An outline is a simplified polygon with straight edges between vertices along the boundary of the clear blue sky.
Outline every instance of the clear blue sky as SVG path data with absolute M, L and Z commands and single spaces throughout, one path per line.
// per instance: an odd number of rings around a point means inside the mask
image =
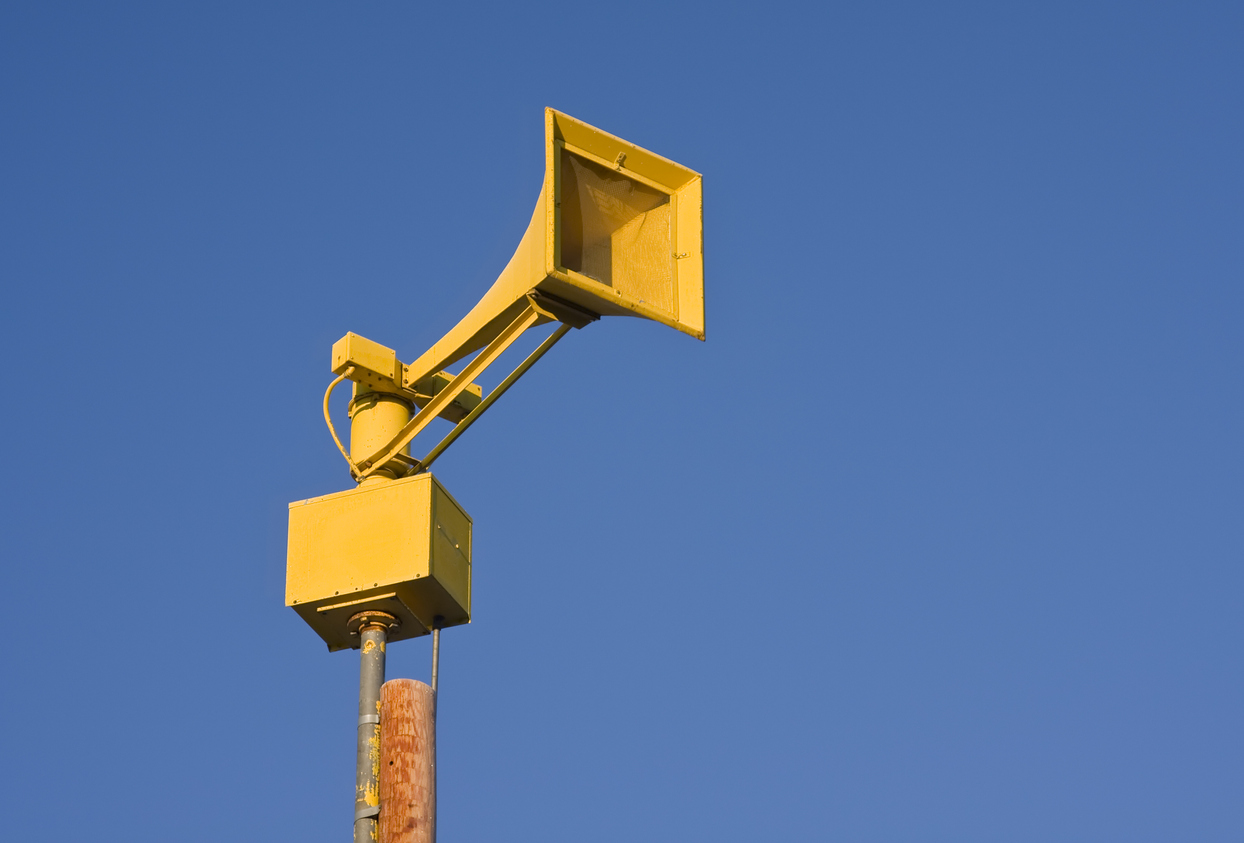
M 542 177 L 542 108 L 553 106 L 704 173 L 708 316 L 706 344 L 641 320 L 607 320 L 571 335 L 440 460 L 436 473 L 475 519 L 475 623 L 445 633 L 441 745 L 442 841 L 1238 841 L 1244 833 L 1244 395 L 1244 6 L 1226 3 L 820 4 L 8 3 L 0 14 L 0 320 L 8 363 L 0 421 L 9 467 L 1 488 L 0 577 L 7 641 L 0 664 L 0 838 L 102 841 L 343 841 L 351 831 L 356 655 L 331 654 L 282 602 L 286 503 L 350 485 L 319 414 L 332 341 L 353 330 L 416 357 L 471 306 L 503 267 L 528 220 Z M 425 639 L 393 646 L 389 674 L 426 678 L 430 649 Z

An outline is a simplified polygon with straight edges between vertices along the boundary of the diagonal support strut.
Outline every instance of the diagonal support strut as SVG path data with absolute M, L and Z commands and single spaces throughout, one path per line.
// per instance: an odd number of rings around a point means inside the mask
M 365 479 L 390 460 L 398 456 L 403 449 L 525 331 L 541 320 L 549 317 L 529 296 L 528 304 L 514 321 L 508 326 L 473 359 L 451 382 L 433 396 L 423 408 L 397 433 L 391 441 L 376 453 L 357 464 L 359 479 Z

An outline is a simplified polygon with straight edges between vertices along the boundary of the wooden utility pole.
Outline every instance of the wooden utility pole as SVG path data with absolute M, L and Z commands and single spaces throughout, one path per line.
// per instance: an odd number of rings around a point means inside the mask
M 434 697 L 430 685 L 411 679 L 395 679 L 384 684 L 381 691 L 380 730 L 379 843 L 432 843 L 435 805 L 434 776 Z

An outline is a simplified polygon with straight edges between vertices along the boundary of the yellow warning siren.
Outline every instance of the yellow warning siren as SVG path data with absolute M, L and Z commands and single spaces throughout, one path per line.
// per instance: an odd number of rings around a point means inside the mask
M 375 476 L 394 478 L 425 471 L 434 459 L 571 327 L 581 327 L 602 316 L 637 316 L 660 322 L 703 340 L 705 336 L 703 289 L 702 186 L 700 174 L 554 110 L 545 109 L 545 179 L 530 223 L 506 269 L 475 307 L 441 339 L 409 365 L 399 362 L 392 350 L 350 333 L 333 346 L 334 387 L 346 378 L 355 382 L 350 453 L 332 433 L 358 481 Z M 472 381 L 526 329 L 555 320 L 563 324 L 486 398 Z M 448 436 L 420 461 L 409 457 L 408 444 L 437 415 L 458 423 Z M 392 417 L 403 412 L 398 404 L 417 406 L 419 411 L 390 435 L 376 436 L 381 415 L 391 420 L 378 428 L 393 430 Z M 457 376 L 443 369 L 479 351 Z
M 545 179 L 530 224 L 505 269 L 483 298 L 458 324 L 413 363 L 403 364 L 392 349 L 351 333 L 332 346 L 334 379 L 324 396 L 323 416 L 359 487 L 290 504 L 285 601 L 332 650 L 361 649 L 354 840 L 374 840 L 378 834 L 381 696 L 387 642 L 433 634 L 432 686 L 435 690 L 441 629 L 471 622 L 473 520 L 427 469 L 444 450 L 572 327 L 579 328 L 603 316 L 641 316 L 704 339 L 701 177 L 697 173 L 551 109 L 545 109 Z M 473 381 L 529 327 L 556 321 L 560 326 L 486 396 Z M 333 425 L 328 404 L 334 388 L 347 379 L 352 382 L 350 449 L 343 445 Z M 457 424 L 422 460 L 410 457 L 410 442 L 437 416 Z M 456 375 L 444 369 L 474 354 Z
M 550 109 L 546 111 L 545 179 L 531 222 L 513 257 L 485 296 L 458 324 L 413 363 L 403 364 L 392 349 L 351 333 L 332 346 L 334 380 L 324 396 L 324 416 L 359 488 L 290 504 L 286 601 L 332 649 L 359 648 L 363 629 L 395 641 L 470 622 L 472 519 L 427 470 L 442 452 L 572 327 L 582 327 L 602 316 L 625 315 L 651 319 L 704 339 L 701 177 L 697 173 Z M 529 327 L 556 321 L 560 326 L 486 396 L 473 381 Z M 341 443 L 328 410 L 333 389 L 347 379 L 354 383 L 349 450 Z M 410 442 L 437 416 L 457 424 L 422 460 L 410 457 Z M 475 353 L 456 375 L 444 369 Z

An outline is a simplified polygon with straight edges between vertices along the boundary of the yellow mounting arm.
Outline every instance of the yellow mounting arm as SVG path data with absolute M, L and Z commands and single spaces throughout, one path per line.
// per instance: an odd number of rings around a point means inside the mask
M 434 394 L 430 395 L 399 385 L 398 371 L 407 369 L 390 349 L 354 334 L 348 334 L 334 345 L 334 372 L 338 373 L 325 396 L 325 417 L 335 442 L 351 467 L 351 474 L 360 481 L 374 474 L 378 469 L 394 460 L 406 464 L 408 474 L 423 471 L 520 377 L 572 327 L 582 327 L 599 317 L 533 291 L 525 299 L 525 305 L 511 322 L 456 375 L 443 372 L 438 375 L 441 383 L 433 383 Z M 371 390 L 401 397 L 422 408 L 379 450 L 358 462 L 354 461 L 337 436 L 328 408 L 328 400 L 333 389 L 344 379 L 351 379 Z M 556 320 L 563 323 L 486 397 L 482 397 L 482 390 L 472 382 L 490 366 L 526 329 Z M 457 422 L 452 431 L 422 460 L 413 460 L 404 453 L 410 442 L 438 415 Z

